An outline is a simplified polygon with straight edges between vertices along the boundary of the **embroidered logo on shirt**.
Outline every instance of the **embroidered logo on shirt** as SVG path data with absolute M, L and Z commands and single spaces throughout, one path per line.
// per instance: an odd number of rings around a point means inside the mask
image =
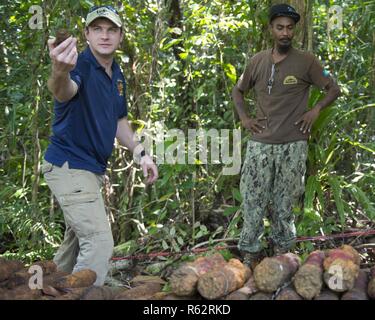
M 296 77 L 294 76 L 290 76 L 292 75 L 285 77 L 284 81 L 283 82 L 284 85 L 295 84 L 299 83 L 298 82 Z
M 117 86 L 118 92 L 120 96 L 123 96 L 123 92 L 124 88 L 123 81 L 120 79 L 118 79 L 117 82 Z
M 329 77 L 330 76 L 330 72 L 328 70 L 324 69 L 323 70 L 323 76 L 325 77 Z

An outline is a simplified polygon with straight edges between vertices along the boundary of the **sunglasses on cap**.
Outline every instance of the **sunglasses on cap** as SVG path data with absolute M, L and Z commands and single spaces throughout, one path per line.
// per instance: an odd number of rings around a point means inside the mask
M 118 12 L 113 6 L 109 5 L 102 5 L 98 6 L 94 6 L 90 8 L 88 13 L 90 13 L 98 9 L 102 8 L 106 8 L 110 10 L 118 15 L 119 14 Z

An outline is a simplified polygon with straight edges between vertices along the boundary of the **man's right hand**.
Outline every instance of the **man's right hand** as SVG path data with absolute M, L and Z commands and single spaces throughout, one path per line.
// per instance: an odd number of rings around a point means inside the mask
M 248 117 L 242 120 L 241 119 L 242 126 L 247 129 L 253 133 L 262 133 L 263 129 L 265 129 L 265 126 L 260 123 L 259 122 L 259 121 L 263 121 L 268 119 L 266 117 L 262 118 L 258 118 L 256 119 Z
M 69 37 L 57 46 L 54 45 L 56 39 L 49 39 L 48 41 L 49 53 L 52 63 L 53 72 L 58 74 L 67 73 L 74 69 L 77 62 L 78 54 L 76 46 L 77 38 Z
M 55 39 L 48 40 L 49 52 L 52 63 L 52 72 L 48 82 L 48 87 L 50 91 L 59 102 L 66 102 L 75 96 L 78 90 L 77 84 L 71 78 L 69 72 L 73 70 L 77 64 L 78 54 L 76 46 L 77 38 L 70 37 L 55 47 Z

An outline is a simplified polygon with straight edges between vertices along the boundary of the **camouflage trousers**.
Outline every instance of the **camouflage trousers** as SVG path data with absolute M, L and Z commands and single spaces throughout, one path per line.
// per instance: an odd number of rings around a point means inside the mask
M 264 231 L 264 218 L 270 218 L 271 230 L 270 239 L 273 244 L 279 248 L 285 250 L 292 248 L 295 242 L 296 232 L 294 218 L 293 207 L 297 206 L 304 192 L 307 151 L 307 140 L 281 144 L 266 144 L 249 140 L 247 147 L 246 157 L 241 170 L 241 176 L 240 189 L 243 200 L 242 206 L 244 222 L 238 245 L 238 249 L 251 253 L 256 253 L 263 249 L 262 242 Z

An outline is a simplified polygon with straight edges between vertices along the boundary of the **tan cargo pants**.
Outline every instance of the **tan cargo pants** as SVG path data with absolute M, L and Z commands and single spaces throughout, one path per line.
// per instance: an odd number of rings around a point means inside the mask
M 64 239 L 54 258 L 54 261 L 60 270 L 71 273 L 87 268 L 97 272 L 97 278 L 95 285 L 102 286 L 108 271 L 109 263 L 113 250 L 113 239 L 102 196 L 100 190 L 104 177 L 85 170 L 74 169 L 70 169 L 66 161 L 62 167 L 55 166 L 44 160 L 41 168 L 46 182 L 61 206 L 64 216 L 66 227 Z

